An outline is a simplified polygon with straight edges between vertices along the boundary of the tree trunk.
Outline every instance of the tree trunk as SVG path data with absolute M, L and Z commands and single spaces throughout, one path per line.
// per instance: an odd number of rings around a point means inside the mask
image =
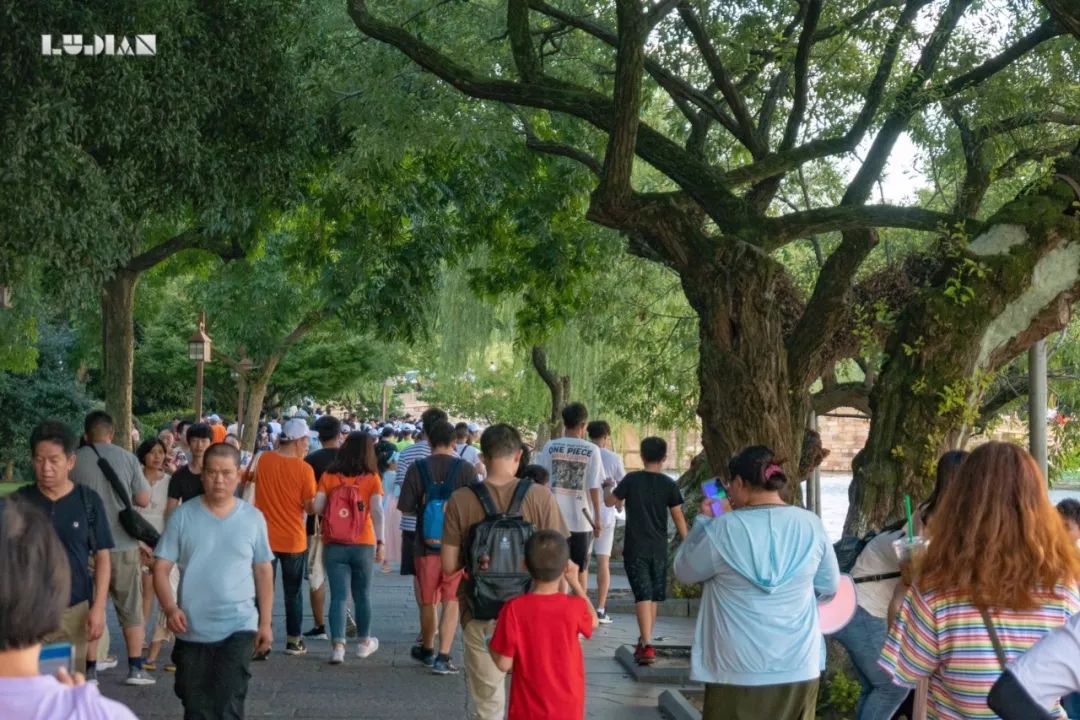
M 719 268 L 700 267 L 683 273 L 683 287 L 690 304 L 699 315 L 699 374 L 700 392 L 698 412 L 702 422 L 703 444 L 714 472 L 721 472 L 730 458 L 750 445 L 767 445 L 774 450 L 791 482 L 786 498 L 794 502 L 801 496 L 797 485 L 799 458 L 809 405 L 809 393 L 804 389 L 791 387 L 784 341 L 787 303 L 792 299 L 784 271 L 774 260 L 751 249 L 734 248 L 719 259 Z
M 269 374 L 260 373 L 258 377 L 251 381 L 248 387 L 244 414 L 246 419 L 241 440 L 242 449 L 249 451 L 254 450 L 258 434 L 259 421 L 268 387 L 270 378 Z
M 902 516 L 904 495 L 910 495 L 914 504 L 926 499 L 933 485 L 936 462 L 942 451 L 956 445 L 979 421 L 980 401 L 995 371 L 1038 340 L 1066 326 L 1072 305 L 1080 298 L 1080 221 L 1062 214 L 1075 199 L 1063 183 L 1057 183 L 1009 204 L 988 223 L 989 229 L 970 242 L 956 246 L 931 283 L 899 317 L 885 350 L 886 359 L 871 395 L 871 424 L 867 445 L 856 458 L 845 532 L 858 535 Z
M 134 345 L 134 302 L 138 273 L 122 268 L 103 286 L 102 301 L 104 383 L 106 411 L 112 416 L 114 423 L 114 443 L 126 449 L 131 449 Z
M 532 362 L 535 368 L 549 390 L 551 398 L 551 409 L 546 428 L 542 427 L 538 429 L 536 445 L 539 449 L 549 439 L 559 437 L 563 434 L 562 409 L 570 402 L 571 382 L 569 376 L 560 376 L 548 366 L 546 352 L 544 346 L 533 346 L 531 353 Z

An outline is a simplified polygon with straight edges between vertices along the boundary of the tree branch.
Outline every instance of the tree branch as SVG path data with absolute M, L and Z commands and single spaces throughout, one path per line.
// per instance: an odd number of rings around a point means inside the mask
M 348 11 L 358 29 L 375 39 L 395 47 L 420 66 L 470 97 L 561 112 L 581 119 L 610 134 L 615 128 L 611 99 L 597 92 L 565 82 L 545 77 L 528 84 L 483 77 L 399 27 L 381 20 L 370 13 L 365 0 L 351 0 Z M 751 207 L 728 189 L 720 179 L 721 173 L 645 123 L 638 123 L 635 152 L 670 178 L 696 200 L 722 231 L 742 228 L 757 215 Z M 530 0 L 530 6 L 534 8 L 538 0 Z
M 991 172 L 994 177 L 999 179 L 1011 177 L 1025 164 L 1031 162 L 1037 162 L 1062 155 L 1068 152 L 1076 144 L 1070 141 L 1040 148 L 1028 148 L 1016 152 L 1003 163 Z
M 828 232 L 890 227 L 935 232 L 945 225 L 952 225 L 958 219 L 953 215 L 916 207 L 905 207 L 890 205 L 855 205 L 818 208 L 765 219 L 762 223 L 766 249 L 774 249 L 792 240 Z M 966 225 L 969 232 L 978 232 L 983 225 L 970 220 Z
M 842 407 L 848 407 L 853 408 L 867 415 L 872 414 L 869 401 L 870 389 L 860 382 L 840 383 L 820 391 L 812 396 L 813 409 L 819 416 Z
M 808 102 L 809 82 L 809 61 L 813 37 L 820 16 L 822 5 L 822 0 L 807 0 L 807 10 L 795 57 L 795 89 L 792 110 L 789 116 L 783 139 L 780 146 L 781 151 L 787 150 L 794 146 L 803 120 Z
M 892 7 L 899 7 L 903 4 L 903 0 L 874 0 L 850 16 L 832 25 L 824 27 L 816 31 L 813 38 L 815 43 L 831 38 L 862 23 L 872 15 L 882 10 Z
M 602 165 L 594 156 L 580 149 L 564 144 L 542 140 L 536 136 L 531 124 L 522 112 L 514 112 L 522 124 L 526 142 L 526 147 L 534 151 L 550 155 L 566 157 L 574 160 L 588 168 L 599 177 L 602 173 Z
M 613 98 L 614 120 L 605 154 L 601 181 L 597 193 L 602 202 L 621 205 L 631 192 L 631 179 L 636 151 L 637 132 L 640 122 L 641 92 L 644 63 L 644 47 L 647 31 L 644 14 L 639 0 L 617 0 L 616 7 L 619 40 L 616 57 L 616 71 Z
M 131 258 L 125 266 L 126 270 L 136 273 L 140 273 L 148 270 L 179 252 L 184 250 L 201 248 L 222 255 L 223 259 L 235 259 L 232 253 L 236 250 L 235 245 L 220 246 L 218 241 L 203 235 L 201 228 L 190 228 L 175 236 Z
M 679 15 L 689 30 L 716 85 L 730 108 L 739 127 L 739 132 L 736 136 L 751 152 L 754 157 L 759 157 L 765 154 L 766 148 L 757 136 L 753 121 L 742 97 L 734 85 L 722 61 L 711 40 L 689 2 L 683 0 L 678 5 Z
M 1030 33 L 1008 48 L 979 66 L 964 74 L 956 77 L 944 84 L 930 88 L 924 94 L 928 100 L 938 100 L 950 97 L 970 87 L 981 83 L 1030 51 L 1040 44 L 1064 33 L 1064 29 L 1052 18 L 1042 23 Z
M 526 82 L 531 82 L 542 74 L 539 59 L 533 46 L 528 17 L 529 9 L 527 0 L 507 0 L 507 29 L 513 57 L 520 77 Z

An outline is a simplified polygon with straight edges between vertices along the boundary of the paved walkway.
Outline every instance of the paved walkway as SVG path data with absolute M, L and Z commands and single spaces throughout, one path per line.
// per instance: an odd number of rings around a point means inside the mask
M 438 677 L 422 669 L 408 654 L 419 629 L 410 579 L 395 575 L 376 574 L 373 585 L 373 632 L 380 640 L 380 650 L 367 660 L 356 659 L 354 644 L 344 666 L 328 666 L 329 641 L 310 641 L 308 656 L 290 657 L 279 652 L 283 646 L 284 612 L 280 600 L 280 580 L 274 609 L 275 651 L 266 663 L 253 663 L 247 708 L 249 718 L 362 718 L 366 720 L 452 720 L 469 717 L 464 676 Z M 635 683 L 614 659 L 615 648 L 636 639 L 636 625 L 632 615 L 616 615 L 614 624 L 600 627 L 592 640 L 584 643 L 587 672 L 587 718 L 601 720 L 655 720 L 660 717 L 656 699 L 666 686 Z M 133 688 L 122 685 L 124 663 L 120 667 L 100 674 L 100 691 L 126 704 L 143 720 L 181 719 L 182 709 L 173 692 L 173 675 L 158 671 L 156 686 Z M 682 618 L 659 618 L 656 633 L 671 642 L 688 643 L 692 633 L 692 621 Z M 123 654 L 119 633 L 110 609 L 114 654 Z M 305 588 L 305 630 L 312 626 Z M 460 636 L 454 651 L 455 662 L 462 666 Z M 615 587 L 625 587 L 625 577 L 615 576 Z

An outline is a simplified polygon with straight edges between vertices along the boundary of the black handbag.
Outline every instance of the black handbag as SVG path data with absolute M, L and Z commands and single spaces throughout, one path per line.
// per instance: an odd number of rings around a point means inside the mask
M 98 465 L 124 507 L 120 510 L 119 517 L 120 524 L 127 533 L 137 540 L 145 544 L 151 548 L 155 547 L 160 538 L 158 531 L 140 514 L 133 508 L 130 500 L 119 478 L 109 463 L 98 452 L 94 444 L 88 444 L 98 458 Z
M 988 707 L 1005 720 L 1054 720 L 1055 715 L 1037 703 L 1007 668 L 1007 658 L 995 628 L 987 610 L 983 608 L 978 608 L 988 632 L 1003 672 L 990 691 L 988 698 Z

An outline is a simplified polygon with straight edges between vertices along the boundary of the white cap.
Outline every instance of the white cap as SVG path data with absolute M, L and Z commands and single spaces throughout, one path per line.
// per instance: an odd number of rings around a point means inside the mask
M 216 422 L 220 422 L 221 420 L 220 416 L 216 414 L 211 414 L 208 418 L 209 421 Z
M 401 431 L 402 430 L 406 432 L 412 432 L 416 429 L 414 425 L 407 423 L 401 427 Z
M 467 428 L 468 432 L 473 433 L 479 432 L 480 428 L 478 424 L 472 423 L 468 423 Z
M 309 429 L 307 424 L 302 418 L 293 418 L 285 421 L 282 432 L 282 438 L 285 442 L 299 439 L 309 436 Z

